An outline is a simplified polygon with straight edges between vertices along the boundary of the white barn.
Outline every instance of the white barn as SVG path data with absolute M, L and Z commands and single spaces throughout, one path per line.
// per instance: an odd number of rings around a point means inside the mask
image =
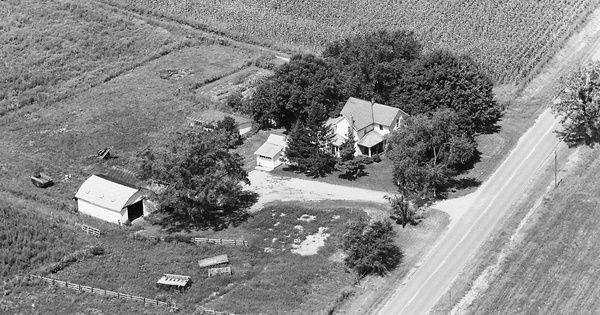
M 140 217 L 148 214 L 145 210 L 145 195 L 141 190 L 130 184 L 104 175 L 92 175 L 80 187 L 75 196 L 78 206 L 79 212 L 110 222 L 117 224 L 127 224 Z
M 283 163 L 283 159 L 284 151 L 287 146 L 287 143 L 285 137 L 280 135 L 270 134 L 266 142 L 255 152 L 256 158 L 257 167 L 270 171 L 274 169 Z

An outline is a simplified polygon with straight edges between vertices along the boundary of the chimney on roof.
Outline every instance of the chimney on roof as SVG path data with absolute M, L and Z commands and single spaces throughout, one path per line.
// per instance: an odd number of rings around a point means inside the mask
M 371 99 L 371 120 L 373 124 L 375 122 L 374 117 L 374 109 L 375 99 L 373 96 Z

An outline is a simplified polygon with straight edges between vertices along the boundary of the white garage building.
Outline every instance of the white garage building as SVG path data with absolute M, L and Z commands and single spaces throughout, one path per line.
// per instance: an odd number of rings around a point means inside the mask
M 283 163 L 283 159 L 284 151 L 287 146 L 287 143 L 285 137 L 280 135 L 270 134 L 267 140 L 255 153 L 257 160 L 256 159 L 257 167 L 259 168 L 270 171 L 274 169 Z
M 79 212 L 110 222 L 118 224 L 126 224 L 146 214 L 144 204 L 145 195 L 141 190 L 130 184 L 104 175 L 93 175 L 85 181 L 76 193 L 75 198 L 77 201 Z

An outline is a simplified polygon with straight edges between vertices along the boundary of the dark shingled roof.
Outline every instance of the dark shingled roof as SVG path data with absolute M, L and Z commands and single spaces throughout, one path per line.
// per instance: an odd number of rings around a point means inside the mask
M 356 130 L 360 130 L 372 124 L 378 124 L 386 126 L 391 126 L 395 117 L 400 113 L 404 116 L 409 116 L 404 112 L 397 108 L 377 103 L 373 103 L 352 97 L 350 97 L 341 112 L 347 119 L 353 117 Z

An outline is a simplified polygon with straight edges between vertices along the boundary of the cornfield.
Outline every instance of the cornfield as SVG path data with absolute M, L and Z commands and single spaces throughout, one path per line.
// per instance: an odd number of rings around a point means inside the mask
M 281 48 L 291 48 L 303 51 L 319 52 L 326 43 L 359 33 L 372 31 L 380 28 L 412 30 L 417 34 L 426 51 L 442 48 L 461 54 L 468 54 L 476 61 L 498 82 L 514 82 L 522 80 L 539 64 L 548 58 L 581 21 L 598 5 L 598 0 L 501 0 L 497 1 L 477 0 L 406 0 L 402 1 L 380 0 L 207 0 L 103 0 L 134 10 L 166 17 L 216 31 L 232 33 L 247 39 Z

